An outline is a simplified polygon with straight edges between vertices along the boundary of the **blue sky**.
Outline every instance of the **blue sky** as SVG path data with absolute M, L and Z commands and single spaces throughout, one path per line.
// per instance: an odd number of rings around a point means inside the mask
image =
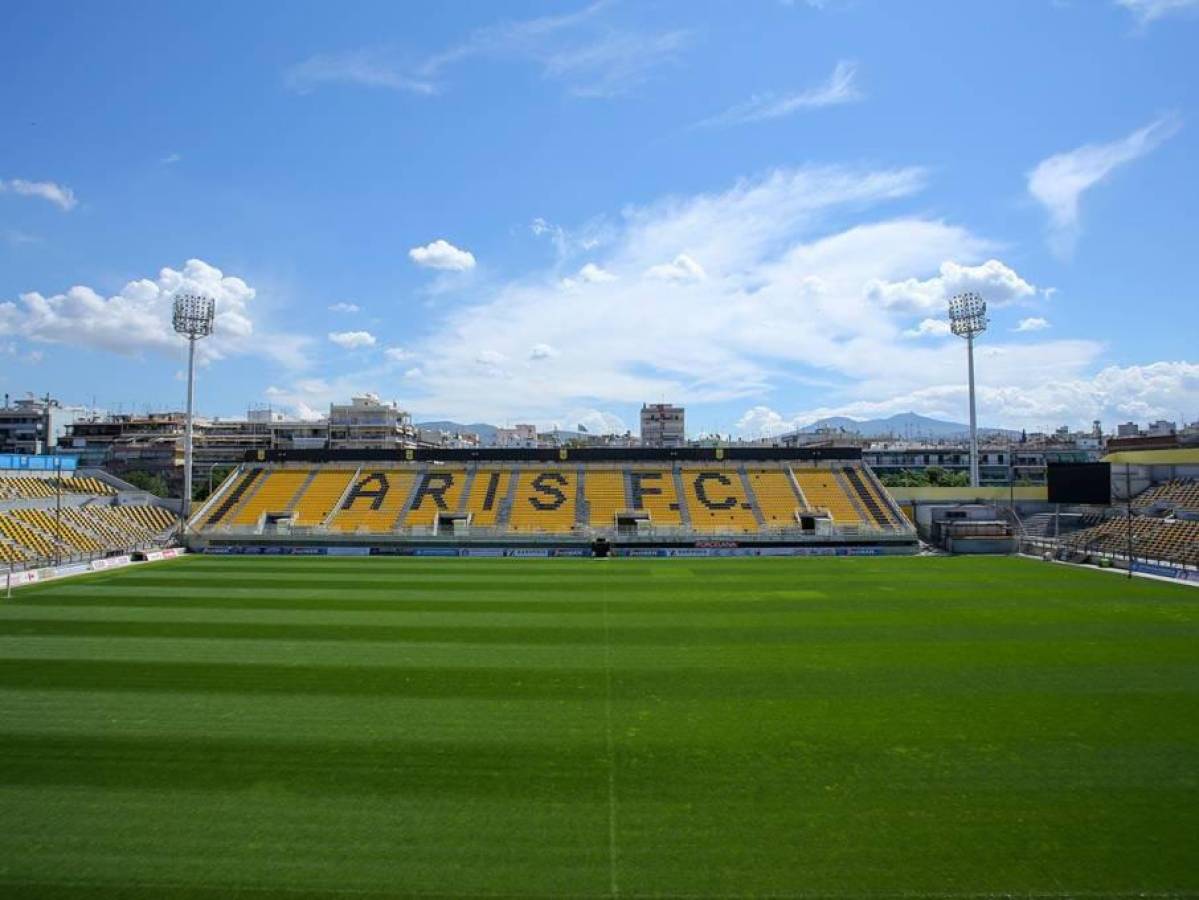
M 963 2 L 612 2 L 602 3 L 8 4 L 0 48 L 7 65 L 0 92 L 0 384 L 13 396 L 33 391 L 110 409 L 181 407 L 183 351 L 168 329 L 170 295 L 179 288 L 205 289 L 218 297 L 218 334 L 206 343 L 199 387 L 202 410 L 230 416 L 257 402 L 309 416 L 356 391 L 372 390 L 426 418 L 634 428 L 641 400 L 686 403 L 689 430 L 760 436 L 834 412 L 868 417 L 909 410 L 963 420 L 964 347 L 943 331 L 946 296 L 979 289 L 992 305 L 992 326 L 979 345 L 980 416 L 986 424 L 1033 427 L 1145 418 L 1199 418 L 1199 303 L 1192 268 L 1199 201 L 1199 3 L 1194 0 Z

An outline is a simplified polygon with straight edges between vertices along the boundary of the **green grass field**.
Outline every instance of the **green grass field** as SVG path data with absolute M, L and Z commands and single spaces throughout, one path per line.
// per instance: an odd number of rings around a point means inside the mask
M 20 590 L 0 608 L 0 897 L 440 896 L 605 897 L 1181 896 L 1199 894 L 1199 590 L 1014 559 L 507 560 L 196 558 Z

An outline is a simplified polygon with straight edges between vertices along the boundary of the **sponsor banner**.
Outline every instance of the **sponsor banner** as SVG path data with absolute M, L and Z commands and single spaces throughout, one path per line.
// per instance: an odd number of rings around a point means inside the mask
M 207 555 L 233 555 L 237 553 L 240 548 L 235 548 L 222 546 L 214 547 L 211 546 L 204 548 L 203 553 Z
M 90 564 L 91 571 L 101 571 L 125 566 L 131 564 L 131 557 L 124 555 L 93 560 Z
M 506 554 L 503 548 L 466 548 L 461 551 L 462 557 L 482 557 L 493 558 L 502 557 Z
M 146 561 L 151 562 L 156 561 L 160 561 L 166 558 L 163 551 L 149 551 L 145 553 Z
M 589 557 L 593 554 L 589 548 L 561 548 L 553 551 L 552 555 L 556 557 Z
M 1199 581 L 1199 572 L 1194 572 L 1178 567 L 1134 562 L 1132 566 L 1133 572 L 1147 574 L 1179 580 L 1188 581 Z
M 875 556 L 882 555 L 883 549 L 874 547 L 748 547 L 711 546 L 707 547 L 667 548 L 652 549 L 646 548 L 617 548 L 613 555 L 624 557 L 670 558 L 762 557 L 819 557 L 842 556 Z
M 187 552 L 184 548 L 169 548 L 162 551 L 162 558 L 167 559 L 182 556 Z
M 459 556 L 459 551 L 455 548 L 413 548 L 412 555 L 420 557 L 455 557 Z
M 316 548 L 330 556 L 353 557 L 366 556 L 370 556 L 370 547 L 332 546 L 324 548 Z M 300 547 L 295 550 L 298 553 L 302 552 Z
M 511 557 L 530 558 L 546 558 L 550 556 L 550 548 L 515 548 L 508 551 L 507 555 Z
M 8 579 L 7 583 L 14 587 L 34 583 L 39 581 L 39 574 L 37 570 L 27 570 L 25 571 L 8 573 Z

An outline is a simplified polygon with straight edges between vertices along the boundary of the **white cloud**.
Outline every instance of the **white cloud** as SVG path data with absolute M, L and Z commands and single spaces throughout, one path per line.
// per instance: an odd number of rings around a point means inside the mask
M 1049 216 L 1049 236 L 1051 248 L 1060 255 L 1069 255 L 1078 237 L 1080 198 L 1084 192 L 1107 178 L 1114 170 L 1151 152 L 1175 134 L 1182 124 L 1176 115 L 1162 117 L 1120 139 L 1104 144 L 1085 145 L 1070 151 L 1052 156 L 1039 163 L 1028 175 L 1028 189 L 1031 195 L 1044 206 Z
M 859 101 L 864 97 L 855 84 L 857 64 L 851 61 L 839 61 L 825 83 L 799 91 L 781 95 L 772 93 L 753 96 L 749 99 L 699 123 L 704 126 L 737 124 L 757 122 L 785 117 L 804 110 L 816 109 Z
M 978 266 L 967 266 L 951 261 L 942 262 L 938 276 L 924 280 L 909 278 L 899 282 L 889 282 L 877 279 L 869 281 L 866 286 L 866 296 L 886 309 L 901 312 L 944 311 L 950 297 L 962 292 L 969 291 L 980 293 L 990 305 L 996 307 L 1034 296 L 1037 290 L 1009 267 L 998 260 L 991 259 Z
M 1039 317 L 1022 318 L 1014 330 L 1017 332 L 1030 332 L 1043 330 L 1049 328 L 1050 324 L 1046 318 Z
M 363 50 L 339 54 L 318 54 L 288 68 L 284 74 L 285 84 L 293 91 L 304 94 L 326 84 L 355 85 L 425 95 L 435 93 L 436 87 L 429 80 L 405 74 L 395 62 L 379 54 Z
M 1124 8 L 1134 15 L 1143 26 L 1155 20 L 1174 14 L 1199 11 L 1199 0 L 1114 0 L 1118 5 Z
M 571 83 L 570 92 L 579 97 L 608 98 L 623 94 L 645 81 L 651 71 L 664 64 L 674 62 L 690 40 L 690 34 L 684 29 L 653 34 L 630 32 L 606 34 L 590 42 L 551 53 L 543 61 L 545 74 Z
M 17 335 L 36 341 L 107 351 L 127 356 L 137 356 L 149 350 L 178 356 L 185 344 L 171 327 L 171 308 L 174 295 L 181 290 L 207 294 L 217 301 L 214 335 L 198 344 L 198 355 L 202 363 L 235 355 L 260 354 L 292 368 L 304 365 L 308 340 L 294 335 L 256 332 L 250 306 L 257 293 L 246 282 L 198 259 L 190 259 L 181 270 L 163 268 L 154 280 L 144 278 L 129 282 L 115 295 L 106 298 L 87 286 L 75 286 L 62 293 L 49 296 L 34 291 L 20 295 L 19 302 L 0 302 L 0 335 Z
M 52 182 L 36 182 L 18 178 L 5 181 L 0 178 L 0 193 L 9 192 L 22 196 L 37 197 L 45 200 L 57 206 L 64 211 L 70 211 L 78 204 L 72 188 Z
M 778 412 L 764 405 L 756 405 L 745 412 L 735 425 L 738 434 L 748 438 L 773 437 L 794 429 Z
M 386 359 L 392 362 L 399 362 L 411 358 L 412 354 L 403 348 L 399 347 L 389 347 L 383 352 Z
M 352 314 L 360 312 L 360 307 L 354 303 L 344 302 L 338 302 L 328 306 L 328 310 L 335 313 Z
M 530 350 L 529 355 L 529 359 L 535 361 L 549 359 L 558 356 L 559 352 L 550 345 L 543 343 L 536 343 Z
M 623 434 L 630 430 L 622 418 L 612 413 L 595 409 L 574 409 L 564 417 L 563 421 L 583 427 L 589 434 Z
M 820 221 L 834 211 L 908 195 L 922 185 L 923 173 L 916 169 L 868 171 L 830 167 L 778 171 L 740 181 L 725 191 L 627 208 L 605 251 L 590 261 L 612 274 L 640 273 L 680 254 L 701 262 L 708 278 L 678 284 L 634 277 L 588 284 L 588 301 L 563 314 L 560 281 L 551 270 L 485 288 L 478 304 L 452 310 L 428 338 L 412 350 L 425 362 L 420 392 L 411 404 L 452 418 L 484 416 L 553 420 L 571 406 L 637 402 L 660 395 L 699 403 L 762 391 L 780 362 L 796 359 L 806 365 L 846 365 L 846 339 L 877 327 L 861 295 L 863 277 L 893 277 L 934 267 L 947 256 L 968 258 L 986 246 L 960 230 L 934 222 L 895 220 L 804 243 L 804 235 L 820 235 Z M 536 342 L 569 350 L 531 365 L 519 365 Z M 695 271 L 681 260 L 678 271 L 691 276 Z M 481 347 L 499 356 L 480 355 Z
M 452 271 L 466 271 L 474 268 L 477 263 L 472 253 L 458 248 L 443 239 L 437 239 L 426 245 L 415 247 L 409 250 L 409 257 L 417 264 L 423 267 Z
M 941 319 L 924 318 L 915 328 L 904 331 L 904 336 L 910 338 L 933 337 L 943 337 L 952 334 L 948 321 Z
M 617 276 L 593 263 L 587 263 L 580 268 L 575 276 L 562 279 L 560 283 L 564 290 L 572 290 L 587 284 L 601 284 L 615 281 Z
M 573 95 L 584 97 L 609 97 L 624 93 L 644 81 L 655 68 L 675 61 L 690 39 L 688 31 L 639 31 L 603 22 L 600 15 L 609 4 L 600 1 L 569 13 L 502 22 L 474 30 L 466 38 L 416 63 L 377 50 L 359 49 L 337 54 L 318 54 L 288 68 L 284 74 L 285 84 L 295 92 L 306 93 L 328 84 L 349 84 L 420 95 L 438 94 L 450 69 L 471 60 L 531 63 L 540 67 L 545 78 L 562 81 Z
M 330 332 L 327 337 L 331 342 L 347 350 L 351 350 L 375 346 L 376 338 L 368 331 L 346 331 L 344 332 Z
M 1144 421 L 1160 418 L 1175 418 L 1180 410 L 1194 409 L 1199 402 L 1199 363 L 1165 361 L 1142 365 L 1105 367 L 1091 376 L 1078 371 L 1072 377 L 1027 379 L 1005 384 L 997 380 L 980 383 L 978 390 L 979 417 L 987 425 L 1047 430 L 1064 423 L 1082 427 L 1097 418 L 1108 423 L 1130 419 Z M 909 410 L 962 422 L 967 414 L 967 387 L 962 384 L 931 386 L 877 403 L 853 406 L 837 411 L 819 411 L 821 415 L 841 413 L 858 416 L 886 415 Z M 817 416 L 810 412 L 799 418 L 809 421 Z
M 173 165 L 183 160 L 182 155 L 176 152 L 173 152 L 161 158 L 159 163 L 166 165 Z
M 679 254 L 669 263 L 660 264 L 649 267 L 645 273 L 647 277 L 654 279 L 673 282 L 680 282 L 699 281 L 706 278 L 706 273 L 701 265 L 692 258 L 686 254 Z

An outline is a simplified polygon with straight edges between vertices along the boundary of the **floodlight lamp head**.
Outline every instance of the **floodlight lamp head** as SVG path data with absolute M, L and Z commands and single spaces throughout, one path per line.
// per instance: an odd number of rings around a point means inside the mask
M 953 296 L 949 302 L 949 312 L 951 331 L 959 337 L 972 338 L 985 331 L 988 325 L 986 301 L 978 294 L 971 291 Z
M 174 297 L 173 316 L 173 326 L 175 331 L 192 339 L 207 337 L 212 334 L 215 314 L 215 300 L 207 295 L 191 293 L 179 293 Z

